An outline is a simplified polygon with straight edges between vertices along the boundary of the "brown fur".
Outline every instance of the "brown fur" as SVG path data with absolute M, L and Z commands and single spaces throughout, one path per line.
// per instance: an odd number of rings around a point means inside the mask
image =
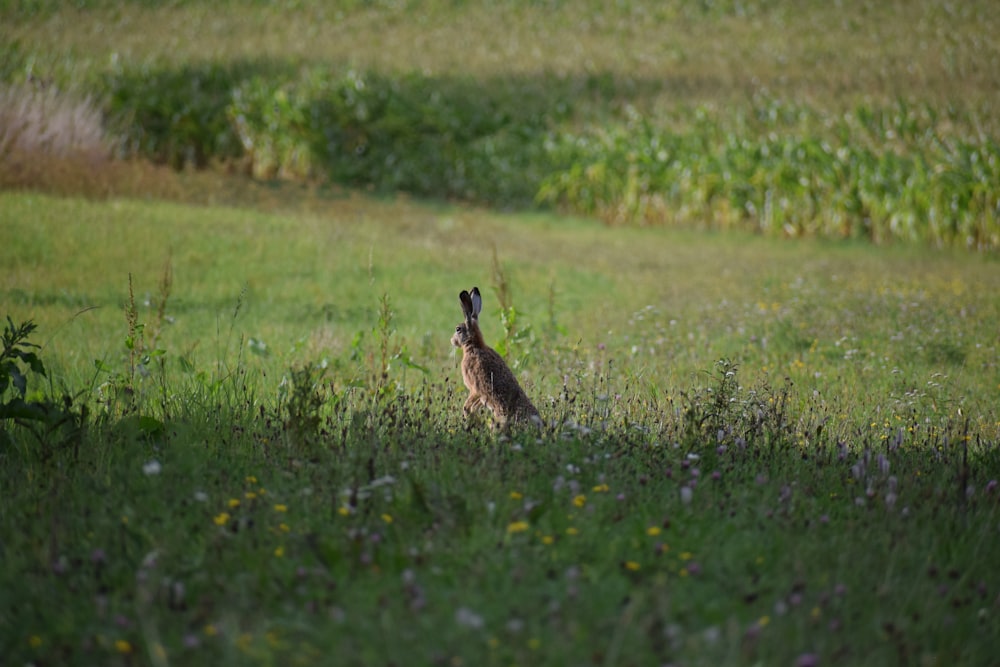
M 478 323 L 478 316 L 482 301 L 477 287 L 471 293 L 463 291 L 460 296 L 466 322 L 457 326 L 450 342 L 463 350 L 462 368 L 463 380 L 470 393 L 462 410 L 468 415 L 483 406 L 490 409 L 498 426 L 504 428 L 522 422 L 541 424 L 541 419 L 537 410 L 518 383 L 514 375 L 498 353 L 486 345 Z

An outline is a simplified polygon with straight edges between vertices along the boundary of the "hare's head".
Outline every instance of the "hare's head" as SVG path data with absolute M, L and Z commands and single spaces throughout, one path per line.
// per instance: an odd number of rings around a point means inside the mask
M 463 290 L 459 296 L 465 320 L 455 328 L 455 332 L 451 339 L 452 344 L 457 347 L 474 346 L 482 348 L 485 344 L 478 326 L 478 316 L 481 310 L 482 302 L 478 287 L 473 287 L 471 293 Z

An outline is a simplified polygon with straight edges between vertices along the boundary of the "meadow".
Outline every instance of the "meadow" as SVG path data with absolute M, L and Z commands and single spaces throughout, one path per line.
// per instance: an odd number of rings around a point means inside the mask
M 476 3 L 93 3 L 0 4 L 5 83 L 18 92 L 47 81 L 43 96 L 0 98 L 6 113 L 64 119 L 60 132 L 5 134 L 0 172 L 0 304 L 6 321 L 0 358 L 0 652 L 10 664 L 663 665 L 992 665 L 1000 629 L 1000 337 L 1000 276 L 994 251 L 996 50 L 989 4 L 822 3 L 795 12 L 788 3 L 499 3 L 488 10 Z M 543 415 L 544 428 L 494 433 L 485 414 L 466 420 L 458 353 L 448 341 L 461 316 L 457 292 L 477 284 L 484 293 L 484 336 L 502 352 Z M 317 99 L 345 100 L 346 82 L 389 110 L 353 127 L 368 148 L 341 162 L 309 137 L 324 125 L 297 125 Z M 849 185 L 857 174 L 902 174 L 909 191 L 881 183 L 885 226 L 822 187 L 790 194 L 772 176 L 825 164 Z M 787 208 L 763 229 L 760 205 L 721 184 L 706 196 L 713 162 L 671 199 L 650 194 L 707 155 L 753 164 L 737 181 L 786 193 Z M 642 171 L 629 140 L 648 146 L 663 137 L 680 157 L 619 198 L 610 179 Z M 936 187 L 966 228 L 929 232 L 930 207 L 906 197 Z M 233 108 L 288 112 L 260 120 L 269 153 L 247 151 Z M 820 152 L 859 169 L 799 160 L 798 149 L 836 136 L 847 152 Z M 914 233 L 895 233 L 892 212 L 911 210 Z M 842 218 L 799 215 L 809 205 Z M 846 219 L 848 233 L 823 232 Z

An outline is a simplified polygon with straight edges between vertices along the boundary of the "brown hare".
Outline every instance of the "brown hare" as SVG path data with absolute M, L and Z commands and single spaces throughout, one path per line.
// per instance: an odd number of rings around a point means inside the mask
M 462 349 L 463 355 L 461 365 L 464 383 L 470 392 L 463 409 L 467 416 L 484 405 L 490 409 L 494 418 L 495 426 L 504 429 L 519 423 L 541 425 L 541 419 L 537 410 L 525 393 L 499 353 L 486 345 L 478 323 L 478 317 L 481 310 L 482 300 L 478 288 L 474 287 L 471 292 L 463 290 L 459 296 L 465 318 L 464 323 L 458 325 L 451 339 L 453 345 Z

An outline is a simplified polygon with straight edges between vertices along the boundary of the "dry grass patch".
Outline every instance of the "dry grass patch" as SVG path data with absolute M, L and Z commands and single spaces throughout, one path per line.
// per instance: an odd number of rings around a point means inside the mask
M 77 96 L 50 86 L 29 84 L 0 86 L 0 155 L 14 151 L 25 153 L 37 152 L 60 156 L 80 154 L 93 158 L 105 157 L 110 153 L 104 131 L 102 114 L 98 105 L 88 96 Z

